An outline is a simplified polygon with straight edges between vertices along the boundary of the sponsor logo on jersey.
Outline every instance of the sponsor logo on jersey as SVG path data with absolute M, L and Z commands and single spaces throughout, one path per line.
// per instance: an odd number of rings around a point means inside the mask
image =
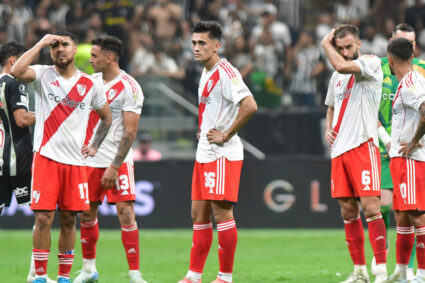
M 86 91 L 86 85 L 78 84 L 77 85 L 77 89 L 78 93 L 80 96 L 84 96 L 84 95 Z
M 341 81 L 338 81 L 336 87 L 340 87 L 341 85 Z
M 57 87 L 60 87 L 58 80 L 56 80 L 50 83 L 50 84 Z
M 395 97 L 395 95 L 396 94 L 392 93 L 387 94 L 389 93 L 383 93 L 382 98 L 382 100 L 389 100 L 393 101 Z
M 26 85 L 22 84 L 20 85 L 19 86 L 19 91 L 23 94 L 27 94 Z
M 25 196 L 29 194 L 28 188 L 26 185 L 25 187 L 21 187 L 23 188 L 18 187 L 14 190 L 16 197 L 20 197 Z
M 80 109 L 84 109 L 85 107 L 85 103 L 76 101 L 71 99 L 67 96 L 64 98 L 62 98 L 58 96 L 53 94 L 54 93 L 49 93 L 47 96 L 49 100 L 52 100 L 58 103 L 62 103 L 63 105 L 68 106 L 72 108 L 80 107 Z
M 214 80 L 209 80 L 207 84 L 207 92 L 210 92 L 212 87 L 214 83 Z
M 32 194 L 32 197 L 35 203 L 39 203 L 38 202 L 40 198 L 40 193 L 41 195 L 40 191 L 38 191 L 34 190 Z

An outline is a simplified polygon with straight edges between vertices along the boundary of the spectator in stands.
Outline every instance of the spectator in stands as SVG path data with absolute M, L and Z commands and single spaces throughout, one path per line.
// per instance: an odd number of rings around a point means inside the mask
M 153 38 L 149 35 L 144 35 L 140 32 L 136 32 L 131 34 L 131 41 L 135 50 L 134 52 L 129 66 L 130 74 L 135 77 L 139 77 L 147 74 L 150 68 L 154 63 L 153 47 L 154 43 Z
M 161 159 L 162 158 L 162 154 L 158 151 L 155 150 L 151 148 L 152 144 L 152 136 L 148 133 L 142 133 L 139 137 L 139 143 L 138 148 L 133 149 L 133 160 L 136 161 L 157 161 Z
M 154 75 L 166 78 L 183 79 L 185 75 L 185 71 L 177 65 L 174 59 L 168 56 L 160 45 L 156 45 L 153 49 L 154 60 L 151 66 L 148 67 L 148 73 Z
M 316 81 L 316 77 L 324 71 L 325 66 L 319 49 L 315 44 L 313 33 L 305 31 L 300 34 L 299 39 L 295 46 L 293 47 L 291 59 L 288 63 L 288 65 L 294 64 L 295 68 L 291 71 L 292 77 L 290 91 L 294 105 L 299 106 L 304 106 L 313 107 L 315 104 L 317 94 L 318 94 Z
M 388 41 L 384 36 L 378 33 L 376 33 L 376 29 L 375 28 L 372 24 L 369 23 L 365 25 L 363 33 L 362 44 L 360 49 L 361 53 L 366 54 L 373 54 L 379 57 L 385 57 L 387 49 Z
M 253 64 L 251 55 L 249 51 L 248 46 L 245 39 L 242 35 L 238 35 L 233 41 L 227 40 L 226 49 L 226 57 L 231 64 L 237 68 L 240 72 L 246 82 L 246 77 L 250 74 L 253 69 Z
M 7 16 L 8 21 L 6 22 L 8 37 L 8 41 L 14 41 L 20 44 L 25 44 L 27 36 L 29 32 L 29 28 L 31 23 L 33 19 L 33 15 L 32 11 L 29 7 L 25 5 L 25 1 L 21 0 L 15 0 L 11 2 L 11 14 Z
M 354 25 L 359 26 L 360 24 L 361 12 L 355 4 L 354 4 L 349 0 L 338 0 L 334 7 L 334 11 L 335 19 L 340 23 L 345 23 Z
M 48 11 L 48 16 L 49 22 L 59 30 L 63 30 L 66 29 L 67 25 L 67 17 L 68 13 L 70 10 L 70 6 L 67 4 L 62 0 L 52 0 L 51 3 L 51 7 L 49 13 Z

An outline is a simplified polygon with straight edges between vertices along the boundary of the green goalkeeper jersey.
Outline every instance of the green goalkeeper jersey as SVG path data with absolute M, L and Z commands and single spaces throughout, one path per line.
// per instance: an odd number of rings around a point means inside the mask
M 391 135 L 392 104 L 397 90 L 398 84 L 397 78 L 391 72 L 388 61 L 388 57 L 383 57 L 385 58 L 381 58 L 381 65 L 383 73 L 383 77 L 382 94 L 380 106 L 379 111 L 379 120 L 389 134 Z M 425 60 L 414 58 L 412 62 L 413 69 L 421 74 L 425 77 Z M 388 155 L 385 147 L 381 140 L 380 142 L 380 152 L 384 155 Z

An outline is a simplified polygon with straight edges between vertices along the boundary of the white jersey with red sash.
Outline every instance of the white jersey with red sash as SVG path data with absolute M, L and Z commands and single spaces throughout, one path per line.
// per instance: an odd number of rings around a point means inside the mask
M 391 158 L 402 156 L 398 151 L 402 148 L 401 143 L 409 143 L 414 136 L 420 120 L 419 106 L 425 101 L 425 78 L 416 71 L 412 71 L 405 75 L 399 84 L 393 104 L 392 115 L 391 147 L 389 154 Z M 425 147 L 422 146 L 411 152 L 410 158 L 419 161 L 425 161 Z M 420 144 L 425 144 L 425 137 L 421 137 Z
M 104 168 L 109 167 L 109 166 L 115 157 L 124 132 L 123 117 L 123 112 L 128 111 L 133 112 L 140 115 L 142 108 L 144 98 L 142 90 L 140 86 L 136 80 L 125 72 L 123 70 L 117 77 L 105 84 L 103 82 L 102 73 L 97 73 L 93 75 L 98 81 L 103 84 L 104 89 L 112 114 L 112 125 L 105 139 L 94 157 L 88 157 L 86 160 L 86 165 L 91 167 Z M 92 110 L 89 121 L 85 140 L 85 144 L 90 144 L 100 123 L 100 118 L 96 112 L 97 111 Z M 132 151 L 130 150 L 124 162 L 128 161 L 133 162 Z
M 204 68 L 200 81 L 198 90 L 199 106 L 199 121 L 198 125 L 200 133 L 196 156 L 196 160 L 201 163 L 207 163 L 212 162 L 222 157 L 226 157 L 229 161 L 243 160 L 243 147 L 239 137 L 235 135 L 227 142 L 222 145 L 210 144 L 207 140 L 206 135 L 209 130 L 214 128 L 220 131 L 227 131 L 237 117 L 240 105 L 239 104 L 242 99 L 252 94 L 244 82 L 239 72 L 225 59 L 221 59 L 209 72 Z
M 80 166 L 84 166 L 84 161 L 81 151 L 85 136 L 91 106 L 95 109 L 100 109 L 105 105 L 106 101 L 102 87 L 94 78 L 76 69 L 75 75 L 68 79 L 63 78 L 56 70 L 54 66 L 40 65 L 29 66 L 36 72 L 35 88 L 36 120 L 34 139 L 34 151 L 38 152 L 42 155 L 60 163 Z
M 332 127 L 338 133 L 331 149 L 331 157 L 334 158 L 350 150 L 373 138 L 374 145 L 379 146 L 378 141 L 377 132 L 378 114 L 381 96 L 382 84 L 383 76 L 381 68 L 381 62 L 379 58 L 373 55 L 364 55 L 353 61 L 361 68 L 361 73 L 356 75 L 334 72 L 330 81 L 325 104 L 334 108 L 333 122 Z

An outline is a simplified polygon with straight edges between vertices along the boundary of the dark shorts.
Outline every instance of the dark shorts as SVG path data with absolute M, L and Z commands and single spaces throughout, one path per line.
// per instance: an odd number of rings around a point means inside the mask
M 5 177 L 1 176 L 0 179 L 0 207 L 9 206 L 11 202 L 12 192 L 14 192 L 18 204 L 21 205 L 29 204 L 31 200 L 31 176 L 29 173 L 28 175 L 22 176 Z

